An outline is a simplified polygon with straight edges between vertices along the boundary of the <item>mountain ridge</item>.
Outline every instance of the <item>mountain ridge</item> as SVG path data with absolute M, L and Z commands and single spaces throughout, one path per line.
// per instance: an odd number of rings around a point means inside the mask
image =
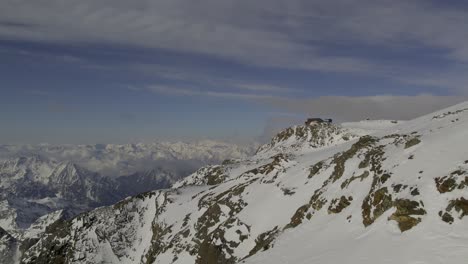
M 466 249 L 468 238 L 466 232 L 468 209 L 468 151 L 461 143 L 468 135 L 468 102 L 406 122 L 371 132 L 367 135 L 359 134 L 345 140 L 334 140 L 335 136 L 326 138 L 325 144 L 311 145 L 308 137 L 288 132 L 285 140 L 277 140 L 252 157 L 242 160 L 227 161 L 222 164 L 202 168 L 192 175 L 176 183 L 172 189 L 147 192 L 124 200 L 114 205 L 97 209 L 61 223 L 46 231 L 36 243 L 23 251 L 21 263 L 44 263 L 51 261 L 70 263 L 257 263 L 328 263 L 423 262 L 460 263 L 468 257 Z

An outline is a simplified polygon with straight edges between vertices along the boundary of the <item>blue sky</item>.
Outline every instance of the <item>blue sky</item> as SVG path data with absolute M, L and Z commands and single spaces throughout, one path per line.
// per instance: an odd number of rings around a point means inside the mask
M 134 1 L 113 0 L 47 1 L 3 0 L 0 7 L 0 144 L 33 143 L 120 143 L 159 140 L 188 140 L 208 138 L 238 141 L 253 140 L 268 136 L 274 130 L 312 115 L 325 115 L 340 120 L 358 120 L 364 117 L 406 119 L 464 100 L 468 93 L 466 73 L 468 69 L 468 6 L 456 1 L 333 1 L 289 0 L 224 1 L 204 0 L 195 2 L 186 0 Z M 366 106 L 365 111 L 356 110 L 358 106 Z

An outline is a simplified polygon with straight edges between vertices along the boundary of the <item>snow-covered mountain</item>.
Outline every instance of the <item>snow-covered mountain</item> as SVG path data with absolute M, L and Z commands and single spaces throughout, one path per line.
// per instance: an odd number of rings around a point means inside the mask
M 100 206 L 109 205 L 129 196 L 152 190 L 168 188 L 176 181 L 190 174 L 197 167 L 213 162 L 220 162 L 224 159 L 244 157 L 253 152 L 253 147 L 240 147 L 230 144 L 208 141 L 196 143 L 161 143 L 149 145 L 112 145 L 74 146 L 70 145 L 60 146 L 45 145 L 33 146 L 2 146 L 0 152 L 3 159 L 0 159 L 0 227 L 8 236 L 4 235 L 4 239 L 14 237 L 15 243 L 32 239 L 24 234 L 36 233 L 55 221 L 68 219 L 80 213 Z M 85 166 L 99 169 L 99 171 L 94 171 Z M 38 230 L 38 220 L 43 228 Z M 45 222 L 40 220 L 45 218 L 50 220 Z M 110 171 L 117 173 L 111 176 Z M 116 166 L 111 171 L 111 166 Z
M 65 209 L 72 215 L 104 205 L 109 205 L 129 195 L 138 194 L 130 189 L 119 188 L 120 180 L 103 176 L 98 173 L 90 171 L 70 162 L 57 162 L 35 155 L 30 157 L 20 157 L 0 162 L 0 227 L 10 232 L 16 232 L 20 229 L 26 228 L 40 217 L 59 209 Z M 172 180 L 176 180 L 175 176 Z
M 228 160 L 219 165 L 205 167 L 177 183 L 170 189 L 147 192 L 78 216 L 70 220 L 57 222 L 49 226 L 36 242 L 21 246 L 21 263 L 255 263 L 465 263 L 468 258 L 468 185 L 468 102 L 406 122 L 373 122 L 348 124 L 342 127 L 326 124 L 297 126 L 282 132 L 250 158 L 241 160 Z

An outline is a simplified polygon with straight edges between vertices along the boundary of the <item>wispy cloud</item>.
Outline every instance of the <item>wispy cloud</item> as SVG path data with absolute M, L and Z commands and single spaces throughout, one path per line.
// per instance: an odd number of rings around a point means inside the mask
M 83 57 L 76 56 L 71 54 L 56 52 L 49 52 L 34 50 L 34 51 L 23 48 L 5 47 L 0 47 L 0 52 L 19 55 L 19 56 L 26 57 L 34 59 L 40 59 L 46 61 L 56 61 L 74 64 L 80 64 L 91 63 Z
M 143 88 L 133 85 L 127 85 L 128 90 L 138 91 L 149 90 L 154 92 L 177 95 L 202 95 L 214 97 L 227 97 L 244 99 L 265 98 L 270 98 L 276 96 L 284 96 L 293 93 L 300 93 L 304 90 L 288 85 L 279 85 L 268 82 L 261 82 L 252 80 L 248 82 L 244 80 L 240 80 L 233 78 L 218 77 L 206 72 L 191 71 L 186 69 L 177 69 L 169 67 L 164 67 L 160 65 L 154 65 L 146 64 L 144 70 L 151 75 L 174 82 L 182 82 L 192 84 L 188 87 L 178 84 L 176 85 L 172 84 L 166 85 L 154 84 Z M 214 87 L 214 90 L 197 90 L 194 86 L 203 87 Z
M 263 99 L 261 100 L 267 99 L 271 99 L 275 97 L 271 95 L 265 94 L 255 94 L 241 93 L 225 92 L 221 92 L 206 90 L 197 90 L 185 88 L 181 88 L 172 86 L 156 85 L 151 85 L 146 88 L 152 92 L 170 95 L 185 96 L 194 96 L 217 97 L 221 98 L 242 99 Z
M 0 16 L 5 21 L 0 29 L 0 36 L 15 39 L 51 42 L 96 43 L 120 44 L 210 55 L 248 64 L 282 68 L 342 72 L 371 72 L 378 64 L 371 55 L 339 54 L 330 54 L 326 51 L 329 44 L 344 43 L 348 45 L 359 45 L 363 44 L 394 49 L 404 48 L 407 43 L 441 49 L 442 55 L 449 59 L 468 61 L 468 37 L 465 26 L 468 22 L 468 9 L 436 5 L 428 1 L 375 1 L 365 0 L 356 2 L 343 0 L 326 1 L 294 0 L 260 0 L 255 2 L 202 0 L 195 3 L 186 0 L 156 1 L 139 0 L 130 2 L 121 0 L 113 1 L 111 6 L 107 1 L 86 0 L 64 3 L 58 0 L 52 0 L 44 2 L 6 0 L 1 3 Z
M 114 68 L 145 72 L 158 78 L 181 82 L 180 84 L 164 86 L 158 85 L 143 88 L 152 92 L 184 96 L 202 96 L 245 99 L 273 99 L 304 94 L 305 87 L 297 87 L 259 78 L 244 79 L 233 75 L 217 75 L 213 65 L 211 71 L 203 71 L 207 66 L 199 62 L 205 58 L 253 68 L 272 68 L 290 71 L 332 72 L 336 74 L 363 75 L 388 79 L 415 86 L 438 87 L 442 94 L 468 94 L 466 74 L 468 59 L 468 36 L 465 26 L 468 22 L 468 8 L 456 8 L 446 4 L 435 4 L 431 1 L 414 0 L 376 1 L 369 0 L 355 1 L 339 0 L 327 1 L 305 0 L 259 0 L 254 2 L 201 0 L 196 3 L 186 0 L 172 0 L 152 1 L 146 0 L 126 1 L 122 0 L 106 1 L 85 0 L 64 2 L 59 0 L 42 1 L 7 0 L 0 2 L 0 37 L 4 39 L 50 43 L 58 43 L 86 48 L 94 46 L 116 46 L 143 50 L 149 54 L 153 51 L 170 52 L 177 55 L 173 66 L 146 62 L 128 62 L 115 65 L 93 62 L 73 54 L 39 54 L 26 50 L 16 50 L 24 56 L 42 56 L 46 61 L 50 59 L 79 64 L 90 69 L 106 70 Z M 177 60 L 186 55 L 200 56 L 184 65 Z M 444 66 L 425 62 L 426 52 L 430 53 L 432 60 L 445 62 Z M 410 58 L 392 58 L 393 53 L 402 56 L 415 49 Z M 130 90 L 143 90 L 137 85 L 133 85 Z M 368 93 L 379 94 L 377 89 Z M 451 65 L 460 64 L 459 68 Z
M 131 91 L 138 92 L 143 91 L 141 90 L 145 90 L 142 88 L 134 85 L 130 85 L 126 84 L 125 85 L 121 85 L 125 88 Z
M 249 83 L 238 83 L 240 84 L 235 84 L 233 85 L 241 89 L 244 89 L 252 91 L 261 92 L 286 92 L 297 91 L 297 89 L 286 87 L 282 87 L 274 85 L 269 84 Z

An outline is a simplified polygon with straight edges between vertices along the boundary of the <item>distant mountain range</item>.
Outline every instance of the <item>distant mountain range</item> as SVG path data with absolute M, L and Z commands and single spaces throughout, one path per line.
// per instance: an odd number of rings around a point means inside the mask
M 160 168 L 156 168 L 148 171 L 136 172 L 130 175 L 115 177 L 105 177 L 96 172 L 92 172 L 71 162 L 57 162 L 38 156 L 31 157 L 21 157 L 0 162 L 0 226 L 8 231 L 26 228 L 42 215 L 61 209 L 65 209 L 72 215 L 100 206 L 112 204 L 128 196 L 155 189 L 168 188 L 174 182 L 183 176 L 177 175 Z
M 128 175 L 137 171 L 150 170 L 159 166 L 178 173 L 190 173 L 204 164 L 212 164 L 217 163 L 229 158 L 243 158 L 254 152 L 258 145 L 254 144 L 246 145 L 239 145 L 209 140 L 189 142 L 157 142 L 146 144 L 126 144 L 122 145 L 112 144 L 78 145 L 53 145 L 49 144 L 29 145 L 0 145 L 0 160 L 23 157 L 37 156 L 60 162 L 72 162 L 91 171 L 98 172 L 105 176 L 115 177 L 123 175 Z
M 253 147 L 245 147 L 213 141 L 206 141 L 195 143 L 163 143 L 127 145 L 91 145 L 87 146 L 59 145 L 18 146 L 8 145 L 1 146 L 0 177 L 0 240 L 5 240 L 9 247 L 25 240 L 25 238 L 36 238 L 37 230 L 45 230 L 46 226 L 60 219 L 63 220 L 71 218 L 82 212 L 101 206 L 113 204 L 126 197 L 153 190 L 168 188 L 176 181 L 188 175 L 200 166 L 212 163 L 218 163 L 226 159 L 237 159 L 246 157 L 254 151 Z

